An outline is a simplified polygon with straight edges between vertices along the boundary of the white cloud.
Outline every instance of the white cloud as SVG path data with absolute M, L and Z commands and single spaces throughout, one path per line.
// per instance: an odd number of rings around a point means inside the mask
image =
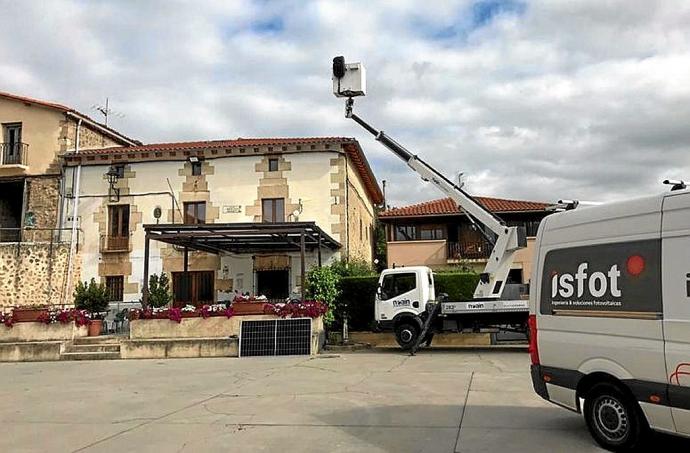
M 390 203 L 398 205 L 441 196 L 342 114 L 344 105 L 330 95 L 330 60 L 338 54 L 367 64 L 369 95 L 355 106 L 360 114 L 454 178 L 459 170 L 467 175 L 467 187 L 476 194 L 542 200 L 565 198 L 607 200 L 663 190 L 658 181 L 668 177 L 690 177 L 690 27 L 690 3 L 682 1 L 652 2 L 645 0 L 529 1 L 478 2 L 356 1 L 272 1 L 134 2 L 29 1 L 6 4 L 0 20 L 0 89 L 56 100 L 86 111 L 109 96 L 113 107 L 127 116 L 112 122 L 117 128 L 146 142 L 279 135 L 345 135 L 359 138 L 379 178 L 387 180 Z

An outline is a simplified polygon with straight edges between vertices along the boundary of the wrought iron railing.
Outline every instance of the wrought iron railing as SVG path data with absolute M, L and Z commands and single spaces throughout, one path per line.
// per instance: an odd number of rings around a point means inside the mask
M 489 243 L 485 241 L 461 241 L 457 242 L 447 242 L 447 258 L 450 260 L 461 260 L 465 259 L 469 260 L 480 259 L 487 259 L 491 252 L 491 247 Z
M 0 165 L 27 165 L 28 148 L 28 144 L 24 143 L 0 143 Z

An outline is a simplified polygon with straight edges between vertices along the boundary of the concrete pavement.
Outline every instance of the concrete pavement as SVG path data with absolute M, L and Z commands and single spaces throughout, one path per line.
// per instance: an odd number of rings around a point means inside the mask
M 580 416 L 541 401 L 532 391 L 528 370 L 528 356 L 522 351 L 488 350 L 425 350 L 413 358 L 398 351 L 280 358 L 147 360 L 0 364 L 0 421 L 4 432 L 0 437 L 0 452 L 52 451 L 119 452 L 125 451 L 150 452 L 175 451 L 284 452 L 482 452 L 511 451 L 538 452 L 597 451 Z

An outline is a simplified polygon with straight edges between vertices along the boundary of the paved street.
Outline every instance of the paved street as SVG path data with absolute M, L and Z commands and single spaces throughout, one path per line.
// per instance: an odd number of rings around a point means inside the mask
M 282 358 L 148 360 L 1 364 L 0 422 L 3 428 L 0 452 L 50 451 L 55 452 L 189 451 L 274 452 L 397 452 L 596 451 L 581 417 L 541 401 L 532 391 L 528 371 L 528 356 L 522 351 L 472 350 L 433 350 L 411 357 L 396 351 Z

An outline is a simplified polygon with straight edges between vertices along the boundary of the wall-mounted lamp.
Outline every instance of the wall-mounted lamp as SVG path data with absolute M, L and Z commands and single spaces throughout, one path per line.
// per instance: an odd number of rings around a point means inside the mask
M 108 180 L 109 186 L 109 201 L 114 202 L 119 201 L 120 197 L 120 189 L 115 187 L 117 183 L 118 179 L 118 170 L 113 166 L 111 166 L 106 174 Z

